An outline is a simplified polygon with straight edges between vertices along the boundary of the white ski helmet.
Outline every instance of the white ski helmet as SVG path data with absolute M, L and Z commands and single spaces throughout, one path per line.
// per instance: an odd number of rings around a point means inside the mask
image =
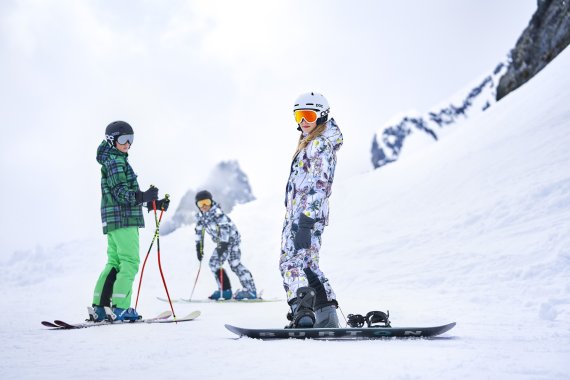
M 329 104 L 325 97 L 321 94 L 313 92 L 309 92 L 301 95 L 297 98 L 295 102 L 293 111 L 307 109 L 316 111 L 318 115 L 317 124 L 321 124 L 327 120 L 330 109 Z

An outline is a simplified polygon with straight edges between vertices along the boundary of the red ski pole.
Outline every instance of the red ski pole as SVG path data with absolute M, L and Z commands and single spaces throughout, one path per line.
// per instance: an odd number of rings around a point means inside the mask
M 155 212 L 155 217 L 156 229 L 152 240 L 142 265 L 141 274 L 139 280 L 138 288 L 135 306 L 135 310 L 137 308 L 142 282 L 143 277 L 146 264 L 150 253 L 155 241 L 157 238 L 159 234 L 159 227 L 162 216 L 161 212 L 160 218 L 157 223 L 156 220 L 156 209 Z M 153 200 L 153 204 L 154 206 L 154 202 Z
M 223 268 L 221 268 L 219 269 L 219 273 L 220 291 L 220 298 L 217 300 L 221 300 L 223 297 Z
M 161 207 L 160 219 L 157 220 L 156 211 L 156 204 L 153 200 L 153 207 L 155 215 L 155 219 L 157 227 L 157 241 L 158 263 L 159 269 L 161 276 L 165 289 L 170 306 L 174 320 L 176 317 L 171 300 L 167 286 L 163 272 L 161 264 L 160 246 L 159 237 L 159 230 L 160 220 L 162 217 L 164 211 L 164 207 Z M 168 199 L 168 194 L 166 194 L 164 198 Z
M 135 309 L 137 308 L 139 299 L 142 282 L 143 277 L 146 264 L 150 253 L 156 239 L 158 238 L 159 234 L 159 228 L 160 222 L 162 218 L 162 213 L 160 214 L 160 218 L 157 223 L 156 218 L 156 209 L 155 212 L 155 219 L 156 229 L 152 240 L 142 265 L 141 274 L 139 280 L 137 295 L 135 305 Z M 154 200 L 153 203 L 154 209 L 156 206 Z M 166 195 L 165 198 L 168 198 L 168 195 Z

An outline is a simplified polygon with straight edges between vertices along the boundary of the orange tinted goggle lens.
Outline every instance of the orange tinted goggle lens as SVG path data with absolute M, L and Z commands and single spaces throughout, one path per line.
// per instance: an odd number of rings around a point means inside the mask
M 202 207 L 206 205 L 209 206 L 211 206 L 212 202 L 210 199 L 204 199 L 197 202 L 197 206 L 201 208 Z
M 316 112 L 312 110 L 295 110 L 294 113 L 297 124 L 301 123 L 302 119 L 305 119 L 308 123 L 314 122 L 317 120 L 318 116 Z

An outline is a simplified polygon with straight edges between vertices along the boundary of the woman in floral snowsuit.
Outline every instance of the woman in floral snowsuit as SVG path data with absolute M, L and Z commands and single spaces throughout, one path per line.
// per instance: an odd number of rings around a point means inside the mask
M 280 269 L 291 310 L 288 318 L 292 321 L 290 327 L 339 327 L 336 311 L 338 305 L 335 294 L 329 282 L 319 267 L 319 254 L 324 227 L 328 224 L 329 201 L 336 163 L 336 154 L 343 142 L 342 134 L 333 118 L 328 120 L 329 106 L 323 95 L 312 92 L 299 96 L 294 107 L 295 118 L 301 132 L 300 140 L 291 165 L 291 172 L 287 183 L 285 200 L 286 214 L 282 233 Z

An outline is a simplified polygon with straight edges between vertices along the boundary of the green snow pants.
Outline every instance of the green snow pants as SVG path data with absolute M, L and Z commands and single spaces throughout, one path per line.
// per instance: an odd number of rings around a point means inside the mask
M 107 233 L 108 246 L 107 251 L 108 260 L 106 265 L 99 277 L 95 287 L 93 299 L 93 305 L 98 306 L 111 306 L 125 309 L 130 308 L 133 283 L 139 268 L 140 259 L 139 254 L 139 232 L 138 227 L 125 227 Z

